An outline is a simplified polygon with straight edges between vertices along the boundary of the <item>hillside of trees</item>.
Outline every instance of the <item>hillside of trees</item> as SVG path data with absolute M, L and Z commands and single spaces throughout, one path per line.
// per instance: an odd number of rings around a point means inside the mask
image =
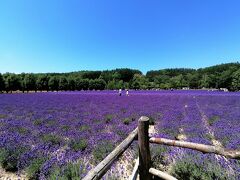
M 23 92 L 34 91 L 47 91 L 88 90 L 121 89 L 173 89 L 181 89 L 185 87 L 192 89 L 212 88 L 217 89 L 222 88 L 226 88 L 232 91 L 240 91 L 240 64 L 238 63 L 232 63 L 217 65 L 205 68 L 195 69 L 180 68 L 170 69 L 165 69 L 154 71 L 148 71 L 145 76 L 141 71 L 137 70 L 124 68 L 124 69 L 107 70 L 103 71 L 82 71 L 67 73 L 23 73 L 19 74 L 9 73 L 0 74 L 0 92 L 7 92 L 7 93 L 18 90 Z

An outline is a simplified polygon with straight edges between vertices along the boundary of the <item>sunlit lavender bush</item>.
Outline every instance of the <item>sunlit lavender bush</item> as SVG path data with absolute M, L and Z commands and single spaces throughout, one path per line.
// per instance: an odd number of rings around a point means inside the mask
M 84 177 L 88 171 L 99 162 L 136 127 L 138 118 L 143 115 L 150 117 L 156 129 L 155 136 L 177 139 L 182 136 L 189 141 L 213 145 L 214 139 L 222 146 L 228 148 L 240 148 L 240 93 L 233 93 L 198 91 L 130 91 L 130 96 L 120 96 L 114 91 L 83 91 L 79 92 L 40 93 L 24 94 L 0 94 L 0 162 L 2 167 L 10 171 L 17 171 L 26 170 L 30 179 L 52 179 L 60 177 L 74 178 L 74 176 Z M 232 177 L 236 179 L 240 178 L 240 163 L 236 160 L 230 160 L 189 150 L 164 146 L 157 147 L 153 146 L 151 151 L 154 165 L 181 178 L 181 173 L 186 173 L 187 164 L 196 164 L 190 167 L 216 167 L 216 173 L 210 177 L 204 175 L 200 170 L 196 170 L 197 176 L 207 178 L 222 176 L 228 178 Z M 114 177 L 122 177 L 115 173 Z M 110 170 L 114 173 L 119 171 Z

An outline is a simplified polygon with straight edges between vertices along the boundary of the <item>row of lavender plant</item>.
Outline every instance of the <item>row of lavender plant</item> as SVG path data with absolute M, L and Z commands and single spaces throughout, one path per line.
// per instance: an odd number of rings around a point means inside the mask
M 221 146 L 227 149 L 240 149 L 240 131 L 239 127 L 240 119 L 240 96 L 233 96 L 226 94 L 222 96 L 213 96 L 209 97 L 205 96 L 200 96 L 198 99 L 198 103 L 203 112 L 207 116 L 209 128 L 212 130 L 214 137 L 209 136 L 210 140 L 212 138 L 220 142 Z M 236 173 L 239 178 L 240 175 L 240 162 L 236 160 L 232 160 L 228 159 L 221 163 L 226 164 Z
M 149 116 L 153 122 L 154 120 L 158 136 L 170 138 L 178 138 L 178 134 L 186 136 L 187 140 L 200 143 L 211 144 L 211 140 L 208 135 L 208 131 L 204 125 L 202 118 L 202 111 L 211 119 L 211 111 L 221 117 L 221 121 L 217 121 L 212 124 L 213 130 L 223 126 L 217 124 L 219 123 L 228 123 L 228 129 L 233 128 L 232 131 L 223 130 L 219 132 L 214 131 L 216 138 L 220 140 L 227 135 L 229 142 L 235 142 L 235 146 L 226 146 L 236 148 L 239 142 L 237 141 L 240 114 L 237 110 L 240 106 L 236 99 L 240 98 L 239 94 L 235 93 L 228 93 L 228 96 L 220 92 L 192 91 L 130 91 L 130 96 L 118 96 L 116 92 L 112 91 L 106 91 L 100 92 L 96 91 L 94 92 L 72 92 L 0 95 L 0 160 L 2 165 L 8 170 L 26 170 L 33 176 L 37 176 L 41 179 L 60 177 L 72 170 L 71 163 L 73 162 L 78 165 L 79 172 L 82 177 L 95 165 L 100 161 L 137 126 L 137 119 L 143 115 Z M 174 164 L 180 164 L 190 157 L 191 161 L 196 160 L 195 164 L 202 167 L 209 167 L 226 168 L 222 162 L 217 161 L 213 155 L 205 155 L 189 150 L 184 150 L 180 148 L 164 147 L 159 149 L 154 147 L 153 158 L 157 159 L 157 154 L 161 151 L 160 163 L 167 165 Z M 230 161 L 234 168 L 238 161 Z M 236 168 L 234 170 L 234 176 L 239 178 Z M 219 102 L 219 98 L 225 101 L 226 103 Z M 227 112 L 229 107 L 228 116 L 221 111 Z M 120 177 L 122 172 L 115 177 Z M 221 166 L 214 166 L 216 163 Z M 176 168 L 172 168 L 177 172 Z
M 204 117 L 201 110 L 199 109 L 199 105 L 198 101 L 201 101 L 204 96 L 206 101 L 200 105 L 207 105 L 212 97 L 217 98 L 221 97 L 226 98 L 223 93 L 219 95 L 221 96 L 216 96 L 216 94 L 206 95 L 200 93 L 198 94 L 194 94 L 185 94 L 170 96 L 168 94 L 168 106 L 165 106 L 165 112 L 162 121 L 158 127 L 160 132 L 159 136 L 174 139 L 172 138 L 178 139 L 180 134 L 184 135 L 183 137 L 189 141 L 194 142 L 208 144 L 212 144 L 211 137 L 209 133 L 209 129 L 206 125 L 204 121 Z M 233 160 L 227 160 L 223 158 L 217 158 L 213 155 L 199 153 L 192 150 L 188 150 L 180 148 L 165 147 L 161 147 L 159 151 L 156 151 L 155 158 L 159 160 L 155 165 L 155 166 L 159 165 L 159 162 L 167 166 L 171 165 L 170 171 L 179 178 L 182 179 L 187 176 L 194 179 L 210 179 L 214 177 L 220 177 L 230 179 L 240 178 L 239 169 L 239 161 Z M 232 137 L 228 137 L 234 142 L 239 143 L 239 139 L 235 139 L 238 135 L 238 131 L 233 130 L 232 132 L 225 132 L 231 134 Z M 232 113 L 232 118 L 234 117 L 235 121 L 235 125 L 239 124 L 239 114 L 235 112 Z M 223 109 L 214 107 L 215 112 L 221 112 Z M 221 137 L 224 137 L 225 131 L 221 127 L 222 134 L 218 133 Z M 233 99 L 228 98 L 224 101 L 230 101 L 229 105 Z M 212 108 L 207 108 L 206 111 L 211 112 Z M 156 153 L 164 153 L 159 157 Z M 230 96 L 234 98 L 239 98 L 239 96 Z M 164 170 L 164 166 L 158 167 Z M 233 128 L 238 129 L 238 126 Z M 209 168 L 213 170 L 209 171 Z M 202 173 L 205 171 L 207 173 Z

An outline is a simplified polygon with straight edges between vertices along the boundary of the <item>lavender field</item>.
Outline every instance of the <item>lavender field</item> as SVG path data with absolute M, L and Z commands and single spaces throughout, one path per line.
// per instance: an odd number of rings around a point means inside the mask
M 119 96 L 113 91 L 82 91 L 80 92 L 66 92 L 15 94 L 0 94 L 0 159 L 1 167 L 8 172 L 13 172 L 20 177 L 24 175 L 29 179 L 72 179 L 78 175 L 82 177 L 93 167 L 98 163 L 137 126 L 137 121 L 140 116 L 147 116 L 155 123 L 152 135 L 159 137 L 163 137 L 220 146 L 230 149 L 240 149 L 240 93 L 197 91 L 130 91 L 130 96 Z M 163 170 L 181 179 L 185 179 L 190 176 L 194 179 L 240 179 L 240 161 L 227 159 L 216 155 L 199 153 L 195 151 L 172 147 L 151 145 L 153 164 L 157 169 Z M 115 163 L 112 169 L 106 174 L 105 179 L 126 179 L 133 167 L 135 158 L 137 158 L 136 144 L 134 143 L 123 155 L 119 162 Z

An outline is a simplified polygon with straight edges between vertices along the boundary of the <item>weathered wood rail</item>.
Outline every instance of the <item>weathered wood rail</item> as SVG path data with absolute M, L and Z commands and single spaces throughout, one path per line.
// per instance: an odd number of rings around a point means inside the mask
M 162 138 L 155 138 L 153 137 L 149 139 L 150 143 L 161 144 L 166 145 L 179 147 L 191 149 L 199 151 L 205 153 L 212 153 L 224 156 L 228 158 L 236 159 L 240 159 L 240 151 L 234 150 L 227 150 L 223 148 L 215 146 L 202 144 L 196 143 L 188 142 L 173 140 Z
M 93 169 L 88 172 L 87 176 L 84 177 L 83 180 L 92 180 L 99 179 L 105 174 L 107 170 L 109 170 L 112 164 L 116 159 L 120 157 L 123 152 L 128 148 L 136 137 L 137 135 L 137 128 L 129 134 L 127 138 L 110 153 L 106 158 L 102 161 Z
M 94 168 L 88 172 L 88 174 L 82 180 L 96 180 L 101 179 L 104 175 L 111 167 L 111 166 L 123 153 L 132 143 L 134 140 L 138 140 L 138 146 L 139 156 L 134 167 L 132 174 L 128 180 L 136 180 L 139 175 L 139 180 L 151 180 L 153 176 L 160 177 L 158 178 L 169 180 L 176 180 L 176 178 L 164 172 L 155 169 L 151 167 L 151 160 L 150 149 L 149 147 L 151 143 L 159 144 L 178 147 L 186 148 L 196 150 L 205 153 L 211 153 L 218 154 L 224 156 L 228 158 L 236 159 L 240 159 L 240 150 L 227 150 L 223 148 L 209 145 L 194 143 L 190 142 L 173 140 L 162 138 L 149 137 L 148 131 L 149 127 L 149 117 L 142 116 L 138 122 L 138 127 L 128 135 L 128 137 L 124 140 L 102 161 Z

